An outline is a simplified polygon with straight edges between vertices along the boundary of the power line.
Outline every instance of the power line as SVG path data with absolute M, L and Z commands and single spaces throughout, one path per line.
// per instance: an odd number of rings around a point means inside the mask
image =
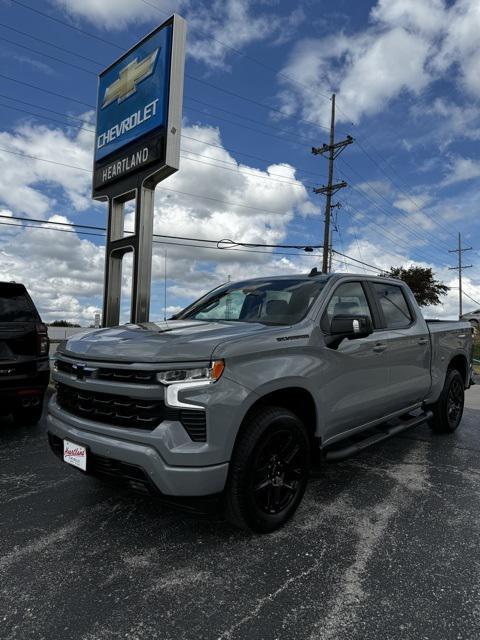
M 338 251 L 332 248 L 332 252 L 343 257 L 365 266 L 373 269 L 382 273 L 386 273 L 388 272 L 384 269 L 375 265 L 370 264 L 357 259 L 353 257 Z
M 278 70 L 259 59 L 217 39 L 209 34 L 209 39 L 234 52 L 239 55 L 252 61 L 266 69 L 271 71 L 277 75 L 281 76 L 298 85 L 310 89 L 308 85 L 297 80 L 288 74 Z M 155 9 L 164 15 L 168 16 L 170 14 L 164 11 L 157 6 L 147 0 L 139 0 L 146 5 Z M 328 100 L 331 99 L 329 95 L 318 92 L 318 95 Z
M 301 249 L 307 247 L 310 249 L 320 249 L 321 245 L 281 244 L 252 243 L 242 242 L 238 242 L 228 239 L 218 240 L 160 234 L 153 233 L 153 237 L 209 243 L 214 244 L 219 248 L 225 249 L 227 247 L 219 247 L 220 243 L 228 243 L 236 247 L 239 246 L 255 248 L 278 248 Z M 104 227 L 67 222 L 53 221 L 9 215 L 0 214 L 0 219 L 15 220 L 31 223 L 37 223 L 43 225 L 49 225 L 67 227 L 97 231 L 106 231 L 106 228 Z M 133 230 L 126 229 L 125 233 L 133 233 Z
M 368 225 L 374 225 L 378 228 L 381 235 L 391 242 L 393 241 L 401 243 L 405 249 L 410 249 L 411 247 L 409 243 L 404 239 L 397 235 L 391 231 L 383 227 L 371 217 L 368 220 Z M 361 214 L 362 212 L 358 211 L 351 206 L 348 202 L 343 202 L 343 206 L 350 210 L 354 214 Z M 377 233 L 379 231 L 374 231 Z
M 80 58 L 100 66 L 103 66 L 98 61 L 88 57 L 82 55 L 76 52 L 57 45 L 50 41 L 39 38 L 33 35 L 26 32 L 0 22 L 0 27 L 2 27 L 9 30 L 32 39 L 41 43 L 65 52 L 75 56 L 75 57 Z
M 181 133 L 181 137 L 185 139 L 190 140 L 209 146 L 259 160 L 268 163 L 274 163 L 278 164 L 278 160 L 263 157 L 243 152 L 239 150 L 219 145 Z M 0 102 L 0 107 L 6 108 L 30 115 L 34 117 L 61 124 L 94 134 L 96 130 L 71 124 L 67 122 L 17 107 Z M 221 159 L 203 155 L 188 149 L 183 149 L 187 153 L 191 153 L 205 158 L 209 158 L 218 162 L 227 163 L 237 167 L 237 163 L 225 161 Z M 313 174 L 315 173 L 302 168 L 298 168 L 300 172 Z M 289 183 L 295 186 L 299 186 L 300 178 L 298 181 Z M 282 176 L 279 174 L 269 173 L 269 176 Z M 72 117 L 65 114 L 61 114 L 67 117 Z M 7 97 L 14 101 L 15 99 Z M 18 101 L 28 104 L 23 101 Z
M 5 226 L 9 226 L 23 228 L 31 228 L 44 230 L 51 231 L 55 231 L 67 233 L 73 233 L 79 235 L 84 235 L 100 237 L 106 237 L 105 234 L 101 234 L 89 232 L 73 229 L 56 229 L 52 227 L 46 227 L 38 225 L 23 224 L 19 224 L 0 221 L 0 225 Z M 0 216 L 1 218 L 5 217 L 9 218 L 11 216 Z M 58 223 L 50 223 L 53 224 L 60 224 Z
M 9 43 L 36 54 L 36 55 L 40 55 L 60 63 L 71 67 L 84 72 L 91 75 L 97 76 L 98 74 L 95 72 L 70 62 L 65 61 L 60 58 L 53 56 L 23 44 L 18 43 L 3 36 L 0 36 L 0 40 Z
M 415 207 L 419 212 L 423 213 L 423 211 L 419 204 L 413 199 L 407 191 L 396 183 L 388 174 L 383 168 L 371 155 L 365 148 L 361 142 L 357 140 L 358 141 L 358 145 L 364 154 L 370 159 L 372 163 L 376 165 L 392 183 L 399 190 L 413 203 Z M 449 229 L 444 225 L 437 220 L 425 214 L 430 220 L 440 228 L 447 232 L 447 233 L 451 233 L 451 229 Z M 384 160 L 388 165 L 392 171 L 395 171 L 390 163 L 384 158 Z M 399 172 L 395 172 L 397 176 L 401 179 L 398 173 Z
M 221 111 L 224 111 L 238 117 L 284 133 L 296 136 L 296 140 L 291 142 L 295 142 L 302 138 L 298 133 L 277 127 L 268 123 L 264 123 L 252 118 L 247 117 L 241 114 L 227 110 L 190 96 L 184 96 L 188 99 Z M 63 59 L 57 58 L 45 53 L 29 47 L 21 43 L 1 37 L 0 38 L 14 45 L 40 55 L 44 56 L 61 63 L 86 72 L 97 77 L 97 73 L 79 66 Z M 48 41 L 37 38 L 27 33 L 0 23 L 0 26 L 4 27 L 48 45 Z M 77 53 L 73 51 L 57 45 L 52 45 L 58 49 L 65 52 L 78 57 Z M 100 66 L 104 66 L 104 64 L 87 57 L 86 59 Z M 204 115 L 208 115 L 203 111 L 197 110 Z M 235 125 L 232 121 L 224 120 Z M 194 111 L 193 107 L 187 107 Z M 70 97 L 64 96 L 63 97 L 70 99 Z M 253 130 L 258 132 L 258 130 L 254 129 Z M 40 90 L 43 89 L 36 87 Z
M 418 204 L 405 189 L 407 188 L 405 184 L 401 182 L 404 188 L 398 186 L 398 185 L 364 147 L 361 141 L 362 139 L 357 134 L 356 139 L 359 147 L 363 152 L 384 174 L 393 183 L 414 205 L 418 211 L 422 212 L 422 208 Z M 429 220 L 450 234 L 451 230 L 437 220 L 425 214 Z M 391 171 L 402 181 L 402 178 L 387 159 L 383 157 L 383 161 L 387 164 Z M 368 143 L 375 152 L 380 155 L 379 151 L 373 145 L 369 139 Z M 350 120 L 349 116 L 339 107 L 338 109 Z M 350 122 L 351 126 L 356 126 L 354 122 Z
M 344 159 L 340 160 L 346 165 L 362 180 L 363 184 L 376 194 L 381 199 L 386 202 L 389 207 L 394 205 L 382 194 L 368 181 L 350 164 Z M 397 217 L 394 218 L 398 223 L 407 228 L 410 229 L 411 233 L 415 234 L 418 238 L 423 240 L 419 233 L 415 229 L 411 228 L 409 224 L 402 219 Z M 431 240 L 431 235 L 428 231 L 423 231 L 423 234 Z M 445 243 L 445 248 L 436 245 L 441 251 L 445 251 L 449 249 Z M 389 212 L 388 215 L 392 215 Z
M 410 233 L 415 234 L 423 243 L 427 243 L 427 239 L 417 235 L 416 232 L 407 225 L 401 220 L 397 218 L 390 212 L 388 210 L 381 206 L 374 200 L 365 194 L 363 190 L 350 183 L 350 188 L 352 189 L 362 197 L 369 202 L 380 211 L 392 219 L 393 221 L 402 226 Z M 445 249 L 436 247 L 436 250 L 444 254 Z M 340 171 L 341 174 L 348 178 L 348 177 L 344 172 Z
M 65 126 L 72 127 L 80 131 L 85 131 L 90 133 L 95 133 L 95 131 L 81 126 L 73 125 L 69 123 L 50 116 L 46 116 L 42 114 L 38 114 L 31 111 L 10 105 L 0 102 L 0 106 L 8 109 L 13 110 L 33 116 L 40 119 L 61 124 Z
M 273 162 L 273 160 L 250 154 L 244 154 L 239 150 L 214 144 L 201 139 L 181 133 L 182 137 L 194 141 L 217 148 L 252 157 L 259 160 L 267 162 Z M 411 247 L 404 239 L 378 224 L 375 220 L 369 218 L 369 223 L 375 225 L 383 235 L 401 243 L 407 250 Z M 0 103 L 0 106 L 2 106 L 42 118 L 63 124 L 67 126 L 73 126 L 71 124 L 52 118 L 16 107 Z M 39 108 L 82 122 L 87 122 L 64 113 L 51 110 L 44 107 Z M 382 211 L 386 211 L 381 208 L 372 200 L 366 196 L 362 190 L 358 190 L 353 185 L 352 188 Z M 31 103 L 0 94 L 0 96 L 24 104 L 35 106 Z M 94 133 L 95 130 L 82 127 L 78 129 Z M 345 205 L 355 213 L 355 210 L 348 203 Z M 307 169 L 299 168 L 302 172 L 307 173 Z M 38 158 L 39 160 L 46 161 L 48 160 Z M 194 153 L 192 152 L 187 150 L 187 152 Z M 314 174 L 309 171 L 308 173 Z M 226 162 L 222 160 L 220 162 Z
M 204 196 L 183 191 L 177 190 L 162 186 L 160 189 L 166 191 L 170 191 L 181 195 L 185 195 L 194 198 L 198 198 L 216 202 L 230 206 L 245 208 L 252 210 L 257 210 L 263 213 L 284 213 L 278 210 L 267 210 L 240 203 L 236 203 L 215 198 L 207 196 Z M 43 158 L 26 154 L 19 152 L 13 152 L 0 146 L 0 151 L 11 154 L 57 165 L 90 173 L 92 173 L 91 170 L 65 163 L 61 163 Z M 384 230 L 388 233 L 392 234 L 386 230 Z M 363 195 L 360 189 L 359 192 Z
M 96 107 L 90 103 L 85 102 L 76 98 L 66 96 L 50 90 L 32 84 L 7 75 L 0 72 L 0 77 L 24 86 L 27 86 L 28 88 L 37 90 L 58 97 L 72 101 L 87 107 L 95 109 Z
M 480 302 L 475 299 L 472 297 L 467 293 L 463 289 L 463 295 L 470 299 L 470 300 L 476 304 L 480 305 Z
M 309 143 L 309 138 L 301 135 L 297 131 L 293 131 L 276 126 L 269 123 L 263 122 L 232 110 L 223 108 L 200 99 L 193 97 L 189 95 L 185 95 L 184 98 L 200 104 L 207 107 L 223 112 L 256 124 L 260 124 L 260 125 L 276 131 L 290 135 L 295 136 L 296 141 L 303 140 L 307 143 Z M 199 113 L 208 114 L 204 111 L 197 109 Z M 277 136 L 279 139 L 284 140 L 284 137 Z M 187 107 L 191 110 L 195 110 L 191 107 Z M 224 120 L 228 122 L 233 122 L 229 120 Z M 215 114 L 214 117 L 218 117 Z
M 217 168 L 233 172 L 242 175 L 252 176 L 258 180 L 269 181 L 305 189 L 305 186 L 299 181 L 295 182 L 286 180 L 280 180 L 276 178 L 267 176 L 258 176 L 252 172 L 244 171 L 239 168 L 233 169 L 220 165 L 214 164 L 179 154 L 182 159 Z M 38 157 L 20 152 L 11 151 L 3 147 L 0 147 L 0 151 L 14 155 L 28 158 L 39 161 L 45 162 L 56 165 L 75 169 L 90 173 L 93 173 L 89 169 Z M 205 158 L 217 160 L 209 156 L 201 156 Z M 195 154 L 199 156 L 203 154 Z M 273 174 L 277 176 L 281 174 Z
M 86 235 L 106 238 L 106 234 L 100 234 L 88 232 L 65 229 L 60 229 L 52 227 L 48 227 L 37 225 L 11 223 L 0 221 L 0 226 L 10 226 L 22 228 L 32 228 L 44 231 L 54 231 L 68 233 L 77 233 L 77 235 Z M 215 246 L 207 246 L 182 242 L 173 242 L 166 240 L 153 240 L 153 244 L 158 244 L 185 247 L 218 251 L 223 249 Z M 317 257 L 316 255 L 308 254 L 277 251 L 264 251 L 252 249 L 244 249 L 236 248 L 231 250 L 237 252 L 244 252 L 269 255 L 300 256 L 308 255 L 310 257 Z M 156 237 L 170 237 L 157 234 L 152 234 Z M 42 224 L 49 224 L 46 220 Z M 61 223 L 51 222 L 56 225 Z M 203 241 L 206 242 L 217 242 L 215 241 Z M 126 233 L 130 233 L 127 229 Z
M 290 180 L 280 180 L 271 176 L 279 176 L 282 174 L 269 173 L 268 176 L 259 176 L 254 173 L 239 168 L 237 163 L 215 158 L 201 154 L 185 149 L 185 153 L 191 153 L 202 158 L 214 160 L 216 162 L 221 162 L 237 167 L 235 169 L 219 165 L 206 162 L 180 154 L 180 157 L 185 160 L 191 161 L 229 171 L 242 175 L 251 176 L 259 180 L 268 181 L 289 185 L 295 187 L 304 189 L 310 185 L 305 185 L 299 180 L 294 181 Z
M 89 121 L 83 119 L 76 116 L 69 115 L 68 113 L 57 111 L 47 107 L 41 106 L 40 105 L 16 98 L 0 93 L 0 97 L 12 101 L 29 106 L 44 110 L 70 119 L 75 120 L 84 124 L 90 124 Z M 84 130 L 89 131 L 95 134 L 95 129 L 84 128 Z M 69 126 L 73 126 L 69 123 L 63 123 Z M 68 99 L 68 96 L 62 96 Z M 32 115 L 39 115 L 34 113 Z
M 356 268 L 359 266 L 355 264 L 344 259 L 342 260 L 337 259 L 333 257 L 330 259 L 335 263 L 343 265 L 346 267 L 350 266 Z M 371 269 L 367 267 L 363 266 L 362 267 L 362 271 L 363 269 L 364 273 L 369 274 L 373 273 L 373 274 L 378 276 L 378 269 Z
M 86 35 L 88 35 L 96 39 L 106 43 L 119 49 L 123 50 L 122 46 L 95 35 L 84 30 L 69 24 L 64 21 L 44 13 L 30 6 L 23 3 L 18 0 L 11 0 L 16 4 L 34 12 L 65 26 L 80 32 Z M 223 92 L 238 98 L 249 101 L 258 106 L 265 109 L 276 111 L 285 117 L 287 115 L 283 111 L 256 101 L 231 91 L 227 91 L 221 87 L 217 86 L 212 84 L 214 83 L 209 83 L 193 76 L 187 76 L 199 82 L 203 82 L 209 86 Z M 50 94 L 55 95 L 59 97 L 63 97 L 61 95 L 56 93 L 45 90 L 39 87 L 35 87 L 34 85 L 30 85 L 27 83 L 22 82 L 10 77 L 4 75 L 3 77 L 12 80 L 10 81 L 15 81 L 30 87 L 45 91 Z M 324 129 L 328 128 L 313 121 L 298 119 L 306 124 L 313 125 Z M 73 101 L 78 102 L 87 106 L 94 108 L 93 106 L 82 102 L 74 98 L 65 98 Z M 56 48 L 61 49 L 73 55 L 77 55 L 76 53 L 60 47 L 54 45 Z M 22 33 L 28 37 L 36 38 L 32 36 L 24 32 L 20 32 L 18 29 L 17 32 Z M 60 62 L 67 64 L 71 64 L 63 60 L 57 59 Z M 293 79 L 286 75 L 288 74 L 283 74 L 291 81 L 296 81 Z M 21 46 L 25 46 L 18 43 L 12 43 Z M 96 64 L 101 64 L 94 61 L 89 59 Z M 225 46 L 229 46 L 224 43 L 220 43 Z M 42 39 L 35 38 L 39 41 Z M 46 41 L 41 41 L 47 44 Z M 232 47 L 229 47 L 234 50 L 236 50 Z M 236 51 L 239 53 L 243 54 L 244 53 Z M 80 69 L 85 70 L 84 67 Z M 191 161 L 195 160 L 190 158 Z M 303 84 L 302 82 L 297 84 Z M 223 166 L 218 168 L 224 168 Z M 267 177 L 262 179 L 268 179 Z M 263 126 L 268 126 L 267 124 Z M 42 52 L 37 52 L 40 53 Z M 93 72 L 88 72 L 91 73 Z M 306 86 L 308 85 L 303 85 Z M 66 116 L 69 117 L 71 116 Z M 36 159 L 38 158 L 33 158 Z M 52 162 L 54 161 L 49 161 Z M 208 163 L 203 163 L 206 164 Z M 214 166 L 216 165 L 211 165 Z
M 273 106 L 265 104 L 252 98 L 247 97 L 230 90 L 226 89 L 208 81 L 185 72 L 185 77 L 208 86 L 233 97 L 249 102 L 269 111 L 273 111 L 278 113 L 284 117 L 290 117 L 283 111 Z M 10 1 L 26 9 L 34 12 L 69 28 L 96 39 L 104 43 L 114 47 L 125 52 L 125 47 L 87 31 L 60 19 L 49 15 L 24 3 L 19 0 L 12 0 Z M 310 126 L 314 126 L 319 128 L 328 130 L 328 127 L 312 121 L 299 118 L 294 118 L 298 122 L 302 122 Z
M 113 42 L 101 37 L 91 33 L 77 26 L 69 24 L 69 23 L 58 18 L 50 15 L 37 9 L 18 0 L 11 0 L 9 1 L 50 20 L 67 27 L 78 32 L 111 46 L 123 51 L 124 47 L 119 44 Z

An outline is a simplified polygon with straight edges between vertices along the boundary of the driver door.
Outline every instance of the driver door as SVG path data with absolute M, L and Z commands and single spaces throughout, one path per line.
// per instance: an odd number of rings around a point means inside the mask
M 326 440 L 389 414 L 389 396 L 390 374 L 388 362 L 388 350 L 387 331 L 376 329 L 378 322 L 378 316 L 373 300 L 369 300 L 367 292 L 362 283 L 358 281 L 341 282 L 332 293 L 322 318 L 322 328 L 326 332 L 334 315 L 364 315 L 370 317 L 374 331 L 368 336 L 356 339 L 345 339 L 335 348 L 324 346 L 321 351 L 321 356 L 325 363 L 321 383 L 321 407 L 325 417 Z

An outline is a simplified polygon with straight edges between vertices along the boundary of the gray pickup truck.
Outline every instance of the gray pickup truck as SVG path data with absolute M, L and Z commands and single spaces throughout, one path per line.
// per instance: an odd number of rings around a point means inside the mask
M 262 278 L 226 284 L 210 292 L 168 321 L 94 330 L 72 336 L 57 353 L 54 375 L 57 390 L 50 402 L 48 420 L 49 444 L 58 457 L 90 474 L 117 480 L 130 487 L 190 506 L 217 497 L 232 523 L 260 533 L 275 530 L 291 517 L 303 497 L 311 464 L 338 459 L 427 420 L 435 432 L 452 433 L 461 422 L 465 390 L 472 382 L 472 332 L 468 322 L 425 321 L 408 286 L 395 279 L 340 274 L 320 275 L 314 271 L 309 275 Z

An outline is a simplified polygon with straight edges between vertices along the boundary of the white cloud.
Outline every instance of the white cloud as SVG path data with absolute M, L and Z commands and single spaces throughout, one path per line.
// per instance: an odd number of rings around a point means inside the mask
M 446 175 L 442 182 L 442 186 L 447 186 L 474 179 L 480 177 L 480 161 L 469 158 L 457 157 L 452 157 L 448 166 Z
M 164 3 L 155 10 L 156 0 L 149 0 L 145 3 L 139 0 L 51 0 L 58 8 L 73 17 L 85 19 L 92 23 L 95 27 L 118 31 L 124 29 L 131 24 L 139 24 L 155 20 L 161 22 L 178 7 L 178 2 L 172 1 Z M 164 19 L 162 15 L 163 10 L 167 14 Z
M 187 19 L 188 27 L 187 51 L 190 56 L 212 68 L 225 68 L 228 59 L 236 55 L 235 50 L 240 50 L 255 42 L 269 40 L 278 46 L 290 38 L 304 18 L 303 10 L 298 7 L 286 16 L 281 16 L 272 11 L 260 11 L 258 5 L 251 0 L 215 0 L 211 2 L 201 3 L 190 0 L 171 0 L 166 3 L 152 0 L 51 0 L 59 9 L 74 17 L 86 19 L 97 27 L 117 31 L 122 30 L 133 24 L 150 23 L 161 23 L 176 10 Z
M 281 44 L 291 37 L 296 28 L 304 18 L 302 10 L 298 8 L 288 16 L 281 16 L 271 12 L 260 12 L 257 5 L 250 0 L 216 0 L 205 5 L 197 4 L 190 6 L 186 14 L 190 31 L 193 35 L 188 47 L 189 54 L 196 59 L 212 67 L 224 67 L 228 57 L 232 55 L 232 49 L 241 49 L 254 42 L 271 40 L 276 44 Z
M 371 18 L 373 22 L 379 22 L 391 27 L 401 27 L 407 29 L 430 34 L 434 34 L 444 27 L 445 23 L 445 0 L 378 0 L 377 5 L 374 6 L 371 12 Z
M 287 228 L 297 211 L 310 215 L 318 210 L 308 206 L 309 198 L 305 187 L 295 178 L 295 168 L 287 164 L 272 165 L 264 171 L 238 162 L 235 157 L 224 149 L 218 128 L 195 125 L 183 128 L 181 170 L 157 188 L 155 207 L 155 233 L 196 238 L 232 239 L 255 243 L 276 243 L 285 239 Z M 75 233 L 56 233 L 47 229 L 19 228 L 3 226 L 0 238 L 0 271 L 2 279 L 22 281 L 27 284 L 46 321 L 62 318 L 87 324 L 93 320 L 93 313 L 101 304 L 103 281 L 103 248 L 87 238 L 82 239 Z M 168 254 L 169 305 L 177 306 L 187 302 L 231 276 L 235 278 L 274 272 L 280 268 L 293 268 L 293 261 L 265 254 L 226 250 L 220 251 L 212 244 L 207 250 L 184 246 L 155 244 L 153 260 L 153 316 L 158 317 L 163 304 L 164 251 L 166 246 Z M 43 217 L 51 222 L 79 221 L 70 205 L 68 216 L 58 214 L 65 210 L 64 198 L 70 199 L 80 213 L 90 207 L 105 212 L 105 205 L 92 203 L 90 199 L 90 173 L 72 171 L 36 160 L 0 154 L 0 160 L 9 179 L 0 188 L 0 208 L 4 203 L 3 215 L 28 213 L 31 217 Z M 90 164 L 92 136 L 87 133 L 67 135 L 59 129 L 27 124 L 10 133 L 0 133 L 0 145 L 44 158 L 52 158 L 52 149 L 62 149 L 60 161 L 77 165 Z M 123 280 L 123 292 L 127 294 L 132 276 L 126 267 Z M 127 213 L 126 228 L 133 228 L 133 214 Z M 61 202 L 55 195 L 59 189 L 62 196 Z M 194 198 L 177 191 L 196 194 Z M 313 260 L 301 257 L 308 264 Z M 188 246 L 196 242 L 184 241 Z M 17 182 L 18 188 L 9 188 Z
M 480 50 L 480 42 L 478 36 L 480 29 L 480 5 L 477 0 L 458 0 L 449 8 L 446 18 L 446 29 L 439 53 L 435 60 L 435 66 L 445 73 L 455 65 L 460 72 L 460 81 L 464 88 L 470 93 L 476 96 L 480 96 L 480 70 L 478 61 Z
M 347 35 L 343 33 L 316 39 L 303 39 L 297 45 L 278 79 L 282 87 L 279 98 L 285 114 L 290 115 L 300 112 L 303 117 L 324 124 L 328 117 L 328 107 L 318 110 L 318 88 L 322 87 L 337 92 L 340 109 L 337 120 L 350 121 L 380 112 L 403 92 L 417 97 L 438 78 L 456 82 L 463 90 L 476 97 L 480 96 L 480 3 L 476 0 L 458 0 L 449 6 L 442 0 L 379 0 L 370 13 L 370 25 L 362 31 Z M 291 81 L 285 78 L 285 74 L 295 79 Z
M 62 190 L 62 194 L 69 199 L 76 210 L 86 209 L 90 204 L 89 196 L 91 181 L 90 173 L 93 144 L 93 138 L 88 131 L 81 130 L 66 132 L 60 129 L 28 123 L 20 124 L 13 132 L 0 132 L 0 170 L 2 177 L 0 184 L 0 200 L 12 209 L 32 217 L 42 217 L 50 211 L 55 202 L 52 198 L 47 197 L 38 187 L 41 183 L 54 185 Z M 51 164 L 24 155 L 52 160 Z M 68 164 L 79 169 L 62 166 Z
M 300 96 L 300 106 L 303 118 L 325 124 L 328 118 L 328 105 L 319 111 L 318 86 L 332 86 L 338 95 L 338 102 L 342 109 L 338 111 L 338 120 L 357 120 L 364 115 L 370 115 L 382 110 L 388 102 L 404 91 L 417 94 L 428 85 L 429 79 L 426 69 L 430 45 L 421 35 L 412 33 L 401 27 L 396 27 L 382 32 L 370 31 L 349 37 L 343 35 L 316 40 L 304 40 L 297 45 L 279 79 L 284 88 L 280 98 L 287 113 L 291 113 L 295 104 L 295 94 Z M 296 79 L 292 83 L 285 76 Z

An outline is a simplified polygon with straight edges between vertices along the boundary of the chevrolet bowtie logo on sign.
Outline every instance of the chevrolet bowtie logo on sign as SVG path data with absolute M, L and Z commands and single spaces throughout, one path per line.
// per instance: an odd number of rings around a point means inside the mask
M 120 71 L 118 79 L 116 80 L 106 88 L 102 105 L 102 109 L 115 101 L 121 102 L 136 92 L 138 84 L 153 74 L 159 50 L 158 48 L 139 62 L 136 58 Z

